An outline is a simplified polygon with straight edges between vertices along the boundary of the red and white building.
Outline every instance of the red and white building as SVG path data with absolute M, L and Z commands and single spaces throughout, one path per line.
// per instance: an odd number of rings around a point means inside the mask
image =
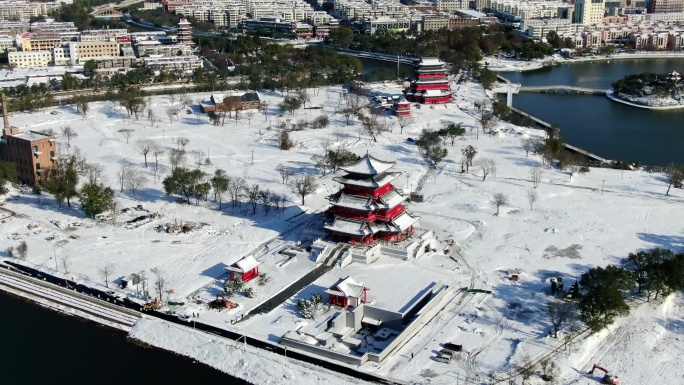
M 340 280 L 324 292 L 328 295 L 328 303 L 332 305 L 339 306 L 345 308 L 350 307 L 357 307 L 363 303 L 367 303 L 367 291 L 370 290 L 361 283 L 357 282 L 352 277 L 347 277 Z
M 352 165 L 340 168 L 348 173 L 344 176 L 333 179 L 345 186 L 332 200 L 333 206 L 327 211 L 336 217 L 333 222 L 324 226 L 330 232 L 333 239 L 337 241 L 349 242 L 353 244 L 370 244 L 377 240 L 392 242 L 400 241 L 412 233 L 414 225 L 419 219 L 407 212 L 403 204 L 405 197 L 396 190 L 391 182 L 402 173 L 388 171 L 394 166 L 396 162 L 384 162 L 367 154 Z
M 251 256 L 246 256 L 241 259 L 225 269 L 229 274 L 229 280 L 233 280 L 240 277 L 243 282 L 249 281 L 259 276 L 259 266 L 261 263 Z
M 436 58 L 422 58 L 415 71 L 415 75 L 410 84 L 409 88 L 405 91 L 406 97 L 409 102 L 417 102 L 423 104 L 438 104 L 447 103 L 452 100 L 452 95 L 447 77 L 447 69 L 445 63 Z
M 410 104 L 411 103 L 406 100 L 401 100 L 401 101 L 394 103 L 392 107 L 392 110 L 395 116 L 410 116 L 411 111 L 410 110 Z

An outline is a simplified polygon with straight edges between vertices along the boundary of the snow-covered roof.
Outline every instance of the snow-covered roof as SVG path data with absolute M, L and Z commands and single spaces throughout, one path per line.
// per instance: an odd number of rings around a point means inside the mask
M 421 58 L 419 65 L 424 66 L 429 66 L 442 65 L 444 64 L 439 58 L 435 57 L 423 57 L 425 58 Z
M 389 209 L 394 207 L 402 203 L 406 199 L 395 190 L 392 190 L 380 197 L 379 202 L 382 205 L 378 205 L 380 208 Z
M 442 90 L 426 90 L 423 92 L 423 96 L 432 97 L 436 97 L 449 95 L 451 93 L 449 92 L 445 92 Z
M 366 187 L 375 188 L 383 186 L 388 183 L 397 178 L 402 173 L 398 172 L 388 172 L 379 174 L 371 178 L 365 178 L 361 179 L 350 177 L 336 177 L 332 179 L 346 185 L 350 185 L 362 187 Z
M 371 156 L 367 153 L 366 155 L 353 164 L 348 166 L 340 167 L 341 169 L 350 173 L 366 175 L 377 175 L 389 169 L 394 166 L 397 162 L 388 162 L 380 160 Z
M 439 84 L 448 83 L 448 80 L 444 78 L 445 79 L 419 79 L 414 83 L 419 84 Z
M 242 273 L 249 271 L 255 268 L 261 264 L 261 262 L 257 261 L 252 255 L 244 257 L 230 266 L 225 268 L 227 270 L 234 271 Z
M 347 194 L 341 194 L 337 201 L 335 205 L 337 206 L 344 207 L 357 210 L 370 211 L 372 210 L 372 201 L 371 197 L 367 197 Z
M 365 288 L 363 284 L 356 281 L 349 275 L 347 278 L 341 279 L 330 288 L 330 289 L 341 292 L 344 296 L 356 298 L 360 297 L 363 292 Z
M 400 231 L 404 231 L 417 222 L 421 217 L 415 217 L 408 213 L 409 212 L 404 212 L 392 220 L 392 224 L 396 226 Z
M 363 237 L 364 236 L 371 235 L 373 232 L 369 227 L 364 221 L 357 221 L 341 218 L 335 218 L 334 222 L 330 225 L 325 225 L 324 228 L 330 231 Z

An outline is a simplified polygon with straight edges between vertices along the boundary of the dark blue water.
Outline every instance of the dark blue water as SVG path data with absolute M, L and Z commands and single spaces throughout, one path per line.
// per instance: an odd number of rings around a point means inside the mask
M 514 96 L 513 106 L 561 128 L 564 140 L 569 143 L 609 159 L 616 159 L 641 162 L 650 165 L 684 164 L 684 110 L 668 111 L 655 111 L 636 108 L 613 102 L 603 96 L 523 93 Z M 504 73 L 501 74 L 513 82 L 525 85 L 573 85 L 592 88 L 609 88 L 612 83 L 628 74 L 645 72 L 664 73 L 676 70 L 680 73 L 684 71 L 684 59 L 638 59 L 634 60 L 612 60 L 608 62 L 587 62 L 568 64 L 546 68 L 537 71 Z
M 137 384 L 232 384 L 240 385 L 248 383 L 186 358 L 158 349 L 141 347 L 129 341 L 126 333 L 52 311 L 0 291 L 0 383 L 9 385 L 22 384 L 87 384 L 108 385 Z

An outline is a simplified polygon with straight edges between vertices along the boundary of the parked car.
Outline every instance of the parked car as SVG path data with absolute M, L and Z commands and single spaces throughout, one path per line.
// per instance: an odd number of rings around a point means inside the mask
M 449 364 L 451 361 L 452 357 L 450 354 L 440 353 L 433 359 L 436 361 L 442 363 Z

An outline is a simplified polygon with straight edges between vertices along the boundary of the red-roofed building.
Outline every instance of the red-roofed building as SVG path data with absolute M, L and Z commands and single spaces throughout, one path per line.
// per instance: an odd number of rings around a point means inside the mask
M 333 179 L 345 186 L 332 199 L 333 206 L 327 212 L 335 216 L 333 223 L 324 226 L 331 234 L 334 240 L 359 244 L 370 244 L 377 240 L 390 241 L 399 241 L 412 233 L 414 224 L 418 221 L 419 217 L 415 217 L 407 212 L 403 204 L 405 197 L 395 189 L 391 182 L 398 177 L 401 173 L 388 171 L 396 162 L 381 161 L 367 154 L 356 162 L 340 168 L 348 173 L 344 176 Z
M 230 266 L 225 268 L 229 274 L 229 280 L 234 280 L 239 276 L 244 283 L 255 278 L 259 276 L 259 265 L 262 264 L 251 256 L 246 256 L 241 259 Z
M 361 304 L 367 302 L 367 291 L 370 290 L 361 283 L 357 282 L 352 277 L 347 277 L 340 280 L 324 292 L 328 295 L 328 303 L 332 305 L 340 306 L 344 308 L 350 307 L 357 307 Z

